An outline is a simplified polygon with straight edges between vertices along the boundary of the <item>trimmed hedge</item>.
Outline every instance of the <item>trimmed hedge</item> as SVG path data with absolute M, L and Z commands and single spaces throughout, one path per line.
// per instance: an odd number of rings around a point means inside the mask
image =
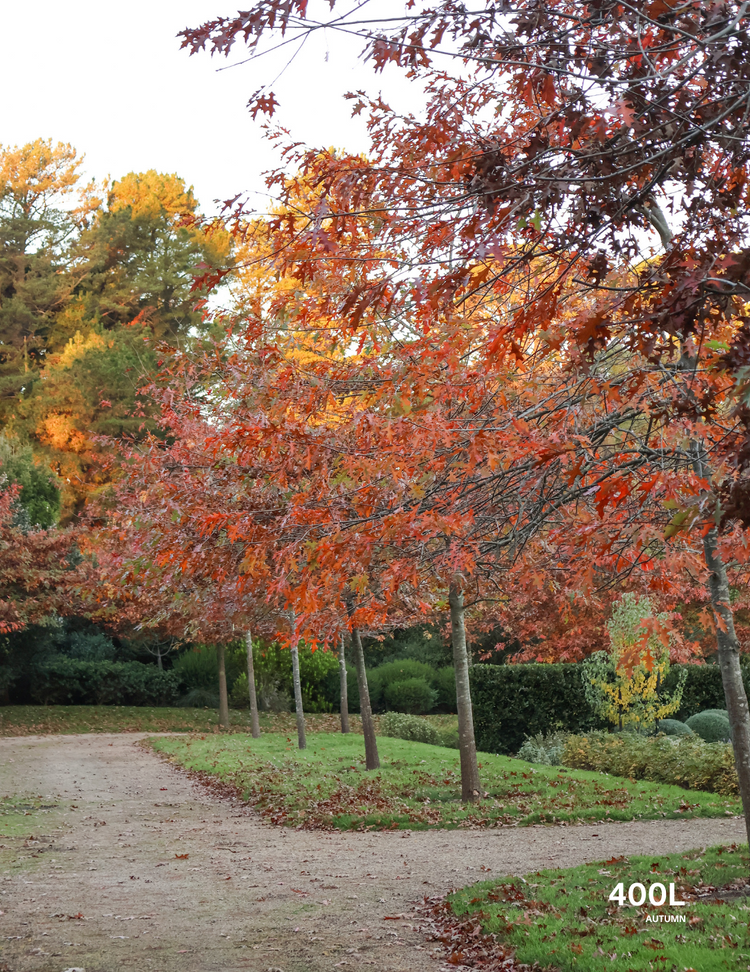
M 604 724 L 591 709 L 586 699 L 579 664 L 537 664 L 512 665 L 474 665 L 469 669 L 477 749 L 487 752 L 508 754 L 517 753 L 526 738 L 557 731 L 584 732 L 593 728 L 603 728 Z
M 178 675 L 171 671 L 160 671 L 156 666 L 133 662 L 93 661 L 53 656 L 39 666 L 32 689 L 34 700 L 43 704 L 166 706 L 174 705 L 181 694 L 182 684 Z
M 477 745 L 482 751 L 509 754 L 517 753 L 526 738 L 558 731 L 578 733 L 593 729 L 613 728 L 594 713 L 585 699 L 579 664 L 532 664 L 511 665 L 473 665 L 470 670 L 471 689 Z M 665 691 L 674 689 L 681 670 L 687 669 L 687 677 L 680 710 L 676 717 L 683 722 L 693 715 L 708 710 L 724 709 L 725 702 L 719 665 L 674 664 L 665 680 Z M 750 661 L 742 658 L 742 669 L 746 690 L 750 695 Z
M 566 739 L 561 761 L 566 767 L 603 772 L 631 779 L 640 779 L 726 795 L 737 795 L 738 785 L 732 747 L 724 742 L 706 743 L 695 735 L 672 738 L 666 737 L 645 737 L 629 732 L 617 733 L 596 732 L 583 736 L 570 736 Z
M 709 664 L 703 665 L 689 664 L 687 665 L 673 665 L 665 681 L 665 689 L 670 690 L 674 688 L 679 671 L 686 669 L 688 673 L 683 693 L 681 707 L 675 717 L 683 722 L 699 712 L 717 710 L 726 711 L 726 703 L 719 664 Z M 744 656 L 740 658 L 742 674 L 746 692 L 750 693 L 750 658 Z

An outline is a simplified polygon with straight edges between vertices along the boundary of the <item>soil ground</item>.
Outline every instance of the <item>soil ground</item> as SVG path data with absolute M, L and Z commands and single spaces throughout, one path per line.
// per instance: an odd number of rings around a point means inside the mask
M 372 968 L 378 972 L 438 972 L 449 969 L 443 952 L 411 925 L 410 912 L 415 902 L 485 878 L 572 865 L 619 855 L 664 853 L 745 840 L 741 819 L 631 822 L 580 826 L 409 832 L 324 833 L 271 827 L 243 805 L 214 795 L 140 745 L 133 734 L 0 738 L 0 794 L 39 798 L 44 809 L 30 810 L 15 830 L 0 817 L 0 972 L 148 972 L 332 972 Z

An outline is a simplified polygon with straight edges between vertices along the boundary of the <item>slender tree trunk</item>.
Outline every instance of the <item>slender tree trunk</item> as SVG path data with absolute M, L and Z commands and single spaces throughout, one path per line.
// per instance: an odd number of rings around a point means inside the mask
M 248 628 L 246 635 L 247 661 L 247 666 L 249 697 L 251 717 L 251 733 L 253 738 L 259 738 L 261 733 L 259 721 L 255 677 L 254 672 L 253 646 L 251 632 Z
M 219 721 L 221 726 L 225 728 L 229 728 L 229 713 L 225 661 L 225 647 L 223 643 L 217 645 L 218 674 L 219 678 Z
M 739 660 L 739 647 L 730 600 L 729 582 L 719 547 L 719 531 L 714 525 L 703 537 L 704 559 L 709 572 L 709 590 L 716 621 L 718 657 L 731 732 L 734 756 L 748 839 L 750 845 L 750 713 Z M 695 472 L 704 479 L 711 478 L 705 447 L 701 442 L 693 442 L 692 447 L 694 455 L 693 467 Z
M 340 646 L 339 657 L 340 679 L 340 710 L 341 732 L 345 734 L 350 733 L 348 705 L 348 688 L 346 664 L 345 653 L 345 641 L 342 635 Z
M 463 802 L 473 802 L 481 796 L 481 784 L 478 768 L 470 690 L 468 657 L 467 653 L 463 594 L 457 584 L 451 583 L 449 595 L 453 654 L 456 686 L 462 795 Z
M 360 711 L 364 736 L 366 763 L 366 770 L 380 769 L 380 764 L 369 693 L 363 649 L 359 629 L 352 628 L 352 645 L 354 652 L 360 701 Z
M 163 672 L 162 652 L 159 646 L 157 649 L 157 659 L 158 669 Z
M 360 701 L 360 711 L 365 744 L 366 770 L 380 769 L 380 764 L 369 693 L 363 649 L 359 629 L 355 627 L 352 631 L 352 646 L 354 654 Z M 353 615 L 354 607 L 352 601 L 347 604 L 349 616 Z
M 293 678 L 293 684 L 299 749 L 306 749 L 306 731 L 302 698 L 299 664 L 299 659 L 297 639 L 295 631 L 295 621 L 294 614 L 290 611 L 290 621 L 292 637 L 291 647 Z
M 704 555 L 706 564 L 710 572 L 709 583 L 712 605 L 717 621 L 718 656 L 729 720 L 732 731 L 732 743 L 749 844 L 750 840 L 750 713 L 739 660 L 739 648 L 730 601 L 729 585 L 725 567 L 718 545 L 718 530 L 714 527 L 704 536 Z

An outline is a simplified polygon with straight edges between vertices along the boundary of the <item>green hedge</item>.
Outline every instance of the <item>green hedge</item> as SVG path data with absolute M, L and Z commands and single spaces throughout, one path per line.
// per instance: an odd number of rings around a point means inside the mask
M 174 705 L 182 692 L 182 684 L 178 675 L 171 671 L 160 671 L 156 666 L 133 662 L 93 661 L 68 658 L 63 656 L 53 656 L 39 666 L 32 690 L 34 701 L 44 704 L 118 705 L 153 706 Z
M 679 670 L 687 669 L 688 674 L 683 693 L 681 707 L 675 717 L 684 722 L 693 715 L 710 709 L 724 709 L 726 705 L 720 669 L 717 664 L 691 665 L 674 665 L 665 680 L 665 688 L 669 690 L 675 686 Z M 750 662 L 742 658 L 741 665 L 746 691 L 750 690 Z
M 517 665 L 474 665 L 470 670 L 471 687 L 477 745 L 483 751 L 501 753 L 516 753 L 527 737 L 559 731 L 577 733 L 600 728 L 612 728 L 594 713 L 586 702 L 578 664 L 521 664 Z M 665 682 L 665 691 L 674 688 L 681 670 L 686 668 L 688 673 L 678 718 L 682 721 L 697 713 L 710 709 L 722 709 L 725 704 L 721 675 L 718 665 L 678 665 L 673 665 Z M 742 660 L 742 667 L 746 690 L 750 695 L 750 661 Z
M 592 728 L 603 728 L 603 724 L 591 710 L 586 700 L 579 666 L 575 664 L 522 664 L 518 665 L 474 665 L 469 669 L 477 747 L 482 751 L 505 754 L 518 752 L 526 737 L 562 730 L 573 732 L 584 732 Z

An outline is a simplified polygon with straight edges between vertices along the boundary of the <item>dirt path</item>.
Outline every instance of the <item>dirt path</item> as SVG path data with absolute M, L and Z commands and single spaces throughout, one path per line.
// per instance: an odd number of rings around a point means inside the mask
M 122 969 L 191 972 L 254 970 L 258 972 L 330 972 L 370 968 L 381 972 L 446 970 L 441 953 L 403 921 L 384 921 L 384 916 L 408 912 L 412 902 L 485 877 L 574 864 L 618 854 L 660 853 L 744 839 L 741 820 L 648 822 L 577 827 L 540 827 L 492 831 L 338 834 L 294 831 L 268 826 L 240 805 L 217 799 L 137 744 L 133 736 L 89 735 L 0 739 L 0 793 L 42 797 L 45 804 L 58 806 L 23 817 L 33 838 L 6 837 L 0 816 L 0 972 L 111 972 Z

